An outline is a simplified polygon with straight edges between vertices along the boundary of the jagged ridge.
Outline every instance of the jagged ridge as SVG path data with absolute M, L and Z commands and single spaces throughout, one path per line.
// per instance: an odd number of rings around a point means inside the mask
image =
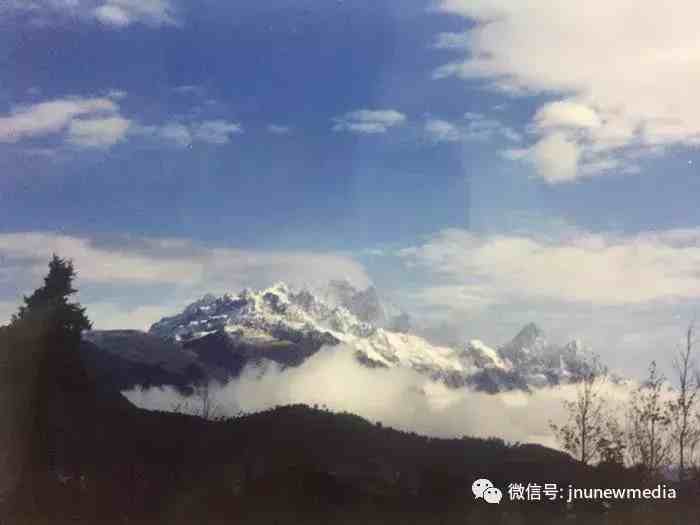
M 511 341 L 497 349 L 491 348 L 478 339 L 470 340 L 463 349 L 435 345 L 416 335 L 394 331 L 379 325 L 389 319 L 374 287 L 360 292 L 345 282 L 331 282 L 327 290 L 315 293 L 307 290 L 294 290 L 283 282 L 262 290 L 245 290 L 235 296 L 229 294 L 219 297 L 208 295 L 190 305 L 180 314 L 162 319 L 151 327 L 150 334 L 174 340 L 188 348 L 199 348 L 206 342 L 220 346 L 223 333 L 234 348 L 246 348 L 246 360 L 260 357 L 295 366 L 324 346 L 346 344 L 364 365 L 387 367 L 408 367 L 454 387 L 469 386 L 491 392 L 518 389 L 528 389 L 578 380 L 598 366 L 592 353 L 576 340 L 561 347 L 548 343 L 541 329 L 532 323 L 525 326 Z M 287 353 L 275 355 L 274 348 L 285 348 Z

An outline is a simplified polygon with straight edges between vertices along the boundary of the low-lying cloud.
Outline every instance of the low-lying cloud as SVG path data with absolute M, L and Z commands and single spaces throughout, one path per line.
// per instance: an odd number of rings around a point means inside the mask
M 552 446 L 556 445 L 549 427 L 549 421 L 562 422 L 566 415 L 562 402 L 576 397 L 577 387 L 572 385 L 540 390 L 532 394 L 513 392 L 494 395 L 476 392 L 467 389 L 453 390 L 410 369 L 373 369 L 360 365 L 354 357 L 351 348 L 340 346 L 323 349 L 298 367 L 282 370 L 272 365 L 264 369 L 248 367 L 240 377 L 223 386 L 216 386 L 210 391 L 215 405 L 222 415 L 233 416 L 241 411 L 245 413 L 260 411 L 277 406 L 299 403 L 327 408 L 333 411 L 347 411 L 398 429 L 438 437 L 457 437 L 465 435 L 482 437 L 497 436 L 509 441 L 532 442 Z M 125 392 L 126 397 L 137 406 L 149 409 L 171 411 L 177 406 L 189 405 L 189 409 L 197 414 L 197 399 L 183 397 L 171 388 L 154 388 L 145 390 L 137 389 Z M 614 401 L 623 402 L 629 396 L 629 388 L 608 384 L 604 393 Z

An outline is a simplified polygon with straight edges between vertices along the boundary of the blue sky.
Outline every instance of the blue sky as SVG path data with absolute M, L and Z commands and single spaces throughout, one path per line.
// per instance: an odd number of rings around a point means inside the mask
M 12 74 L 2 91 L 6 112 L 14 106 L 73 95 L 84 97 L 119 90 L 128 94 L 119 101 L 119 113 L 144 125 L 163 125 L 177 120 L 194 121 L 221 119 L 238 123 L 244 130 L 224 146 L 199 142 L 185 148 L 133 139 L 119 142 L 108 151 L 84 152 L 67 160 L 29 158 L 12 143 L 4 171 L 17 173 L 24 181 L 5 180 L 3 195 L 10 221 L 2 225 L 5 230 L 51 228 L 58 215 L 69 233 L 134 232 L 157 236 L 186 236 L 206 240 L 272 246 L 287 242 L 315 247 L 361 246 L 404 240 L 449 224 L 469 225 L 464 194 L 450 198 L 451 190 L 464 175 L 452 148 L 426 142 L 409 123 L 396 133 L 371 136 L 330 131 L 335 117 L 356 109 L 400 105 L 402 113 L 420 115 L 428 110 L 460 114 L 472 105 L 452 102 L 462 97 L 463 83 L 431 87 L 430 73 L 442 52 L 429 48 L 438 28 L 453 25 L 447 17 L 427 14 L 422 8 L 411 14 L 371 5 L 315 2 L 260 8 L 251 3 L 250 7 L 228 8 L 211 4 L 206 11 L 192 8 L 183 13 L 183 27 L 144 28 L 137 25 L 117 31 L 86 23 L 34 28 L 14 24 L 8 61 Z M 426 217 L 404 212 L 424 205 L 426 198 L 442 202 L 441 210 Z M 386 223 L 387 212 L 403 215 L 401 228 Z M 268 125 L 293 127 L 292 134 L 270 134 Z M 29 93 L 38 86 L 40 95 Z
M 304 284 L 338 276 L 378 286 L 386 296 L 414 314 L 435 338 L 454 341 L 477 336 L 495 345 L 509 338 L 524 324 L 535 320 L 556 338 L 581 337 L 618 367 L 641 372 L 660 346 L 672 348 L 692 315 L 700 292 L 698 188 L 700 105 L 691 95 L 700 84 L 692 20 L 698 8 L 686 1 L 673 13 L 661 13 L 653 2 L 592 2 L 567 10 L 536 0 L 515 5 L 505 0 L 350 1 L 90 0 L 12 0 L 0 9 L 0 304 L 2 318 L 12 313 L 21 294 L 35 286 L 51 249 L 74 258 L 81 274 L 81 300 L 90 307 L 98 327 L 143 326 L 202 294 L 285 279 Z

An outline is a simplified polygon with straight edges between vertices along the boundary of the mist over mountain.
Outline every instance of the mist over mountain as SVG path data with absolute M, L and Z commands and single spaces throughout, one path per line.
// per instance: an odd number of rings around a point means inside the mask
M 222 383 L 238 377 L 247 366 L 259 367 L 272 362 L 283 368 L 299 366 L 316 353 L 340 345 L 365 367 L 411 370 L 451 388 L 467 388 L 490 393 L 534 389 L 577 382 L 592 370 L 603 369 L 593 352 L 577 340 L 561 346 L 548 342 L 542 329 L 532 323 L 527 325 L 510 341 L 496 349 L 477 339 L 472 339 L 460 346 L 438 345 L 410 332 L 410 321 L 406 313 L 383 304 L 375 288 L 358 290 L 345 281 L 331 281 L 327 287 L 319 290 L 295 289 L 282 282 L 261 290 L 246 289 L 236 295 L 226 294 L 219 297 L 209 294 L 187 306 L 182 312 L 154 323 L 147 333 L 132 331 L 94 331 L 86 333 L 83 352 L 93 368 L 103 373 L 109 369 L 115 372 L 111 383 L 125 390 L 138 386 L 173 386 L 182 389 L 200 380 L 215 380 Z

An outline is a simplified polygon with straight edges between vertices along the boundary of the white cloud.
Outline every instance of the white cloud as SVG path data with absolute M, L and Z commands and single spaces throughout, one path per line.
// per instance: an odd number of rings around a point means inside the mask
M 581 153 L 579 145 L 575 142 L 568 139 L 564 133 L 556 132 L 545 136 L 532 147 L 531 155 L 540 176 L 548 182 L 553 183 L 565 182 L 573 180 L 577 177 L 578 173 L 577 169 Z
M 0 117 L 0 142 L 15 142 L 24 139 L 60 133 L 70 126 L 74 119 L 81 117 L 116 116 L 118 112 L 118 107 L 114 101 L 108 98 L 65 98 L 51 101 L 43 102 L 28 106 L 18 106 L 12 109 L 8 116 Z
M 440 49 L 453 49 L 464 50 L 468 49 L 470 44 L 469 35 L 465 33 L 440 33 L 437 37 L 434 47 Z
M 105 3 L 94 9 L 94 16 L 102 24 L 115 27 L 124 27 L 136 23 L 141 23 L 152 26 L 178 25 L 175 9 L 169 0 L 107 0 Z
M 107 97 L 116 100 L 121 100 L 127 97 L 128 93 L 126 91 L 114 89 L 109 91 L 108 90 Z
M 193 134 L 195 139 L 212 144 L 226 144 L 230 142 L 231 135 L 235 134 L 242 133 L 242 129 L 241 124 L 224 120 L 203 121 L 196 125 Z
M 162 138 L 168 141 L 172 142 L 181 147 L 189 146 L 192 142 L 192 135 L 188 127 L 180 123 L 168 123 L 157 129 L 157 134 Z
M 288 126 L 273 124 L 271 124 L 267 126 L 267 130 L 271 133 L 275 134 L 282 135 L 288 134 L 292 132 L 292 128 Z
M 429 118 L 425 124 L 425 132 L 430 139 L 437 142 L 487 141 L 498 137 L 511 142 L 520 142 L 521 136 L 509 127 L 496 120 L 487 118 L 481 114 L 468 112 L 464 114 L 465 123 L 455 123 L 443 119 L 433 118 Z
M 34 275 L 41 275 L 48 259 L 54 252 L 73 259 L 80 272 L 81 281 L 107 283 L 121 282 L 135 284 L 161 283 L 194 285 L 204 282 L 229 282 L 245 286 L 255 284 L 246 282 L 254 273 L 256 282 L 267 282 L 268 278 L 276 274 L 278 279 L 290 280 L 297 284 L 323 283 L 335 276 L 344 274 L 359 285 L 366 285 L 369 281 L 361 265 L 349 258 L 332 254 L 308 252 L 275 252 L 239 250 L 226 248 L 203 248 L 185 239 L 155 240 L 142 239 L 131 248 L 127 245 L 115 248 L 101 247 L 88 238 L 74 237 L 43 233 L 17 233 L 13 234 L 0 234 L 0 255 L 7 260 L 28 259 L 33 262 L 25 268 Z
M 203 264 L 192 258 L 181 258 L 161 260 L 156 257 L 145 255 L 136 251 L 103 249 L 94 245 L 89 239 L 44 233 L 17 233 L 0 235 L 0 253 L 6 262 L 21 259 L 30 261 L 24 268 L 24 275 L 33 279 L 44 273 L 46 264 L 53 252 L 74 260 L 82 282 L 147 284 L 160 283 L 193 283 L 202 279 Z
M 633 173 L 629 171 L 635 167 L 633 165 L 621 166 L 621 162 L 614 158 L 601 158 L 595 161 L 587 163 L 580 168 L 581 175 L 590 176 L 608 172 L 614 169 L 618 169 L 629 173 Z
M 112 92 L 108 98 L 65 98 L 42 102 L 27 106 L 16 106 L 7 117 L 0 117 L 0 141 L 13 143 L 38 137 L 53 136 L 64 139 L 70 144 L 84 148 L 107 148 L 123 140 L 130 129 L 132 122 L 119 114 L 119 107 L 115 100 L 121 98 Z
M 362 134 L 374 134 L 385 133 L 391 128 L 404 124 L 407 119 L 405 115 L 395 110 L 373 110 L 363 109 L 350 112 L 342 116 L 335 119 L 335 123 L 333 127 L 333 131 L 344 131 Z
M 104 24 L 119 27 L 125 27 L 132 23 L 132 20 L 127 12 L 117 5 L 109 4 L 105 4 L 95 9 L 94 13 L 97 20 Z
M 399 429 L 437 437 L 460 437 L 464 435 L 483 437 L 498 436 L 512 442 L 534 442 L 556 447 L 549 425 L 550 420 L 563 422 L 566 416 L 562 401 L 576 399 L 577 387 L 573 385 L 539 390 L 531 394 L 515 392 L 492 395 L 464 389 L 450 389 L 409 369 L 371 369 L 358 364 L 351 350 L 341 346 L 321 350 L 298 367 L 281 370 L 275 366 L 268 367 L 263 373 L 257 368 L 247 368 L 241 377 L 222 387 L 214 385 L 211 396 L 225 415 L 235 415 L 239 409 L 246 413 L 259 411 L 277 406 L 300 403 L 323 406 L 337 412 L 346 411 Z M 143 408 L 168 411 L 189 401 L 170 388 L 134 389 L 124 394 L 131 402 Z M 628 399 L 631 388 L 606 383 L 602 391 L 612 409 Z
M 110 117 L 106 118 L 76 119 L 70 122 L 68 133 L 68 140 L 73 144 L 82 147 L 107 148 L 124 139 L 130 126 L 130 121 L 121 117 Z
M 170 0 L 107 0 L 106 5 L 116 7 L 125 12 L 132 22 L 140 22 L 149 25 L 157 26 L 174 25 L 178 25 L 178 21 L 176 15 L 176 11 Z
M 238 123 L 220 119 L 219 120 L 197 121 L 191 121 L 181 122 L 175 121 L 160 125 L 142 125 L 134 127 L 133 132 L 138 135 L 155 137 L 180 147 L 186 147 L 196 142 L 202 142 L 219 145 L 224 145 L 230 142 L 232 135 L 242 133 L 244 128 Z
M 639 174 L 641 169 L 637 162 L 640 157 L 650 157 L 656 153 L 652 148 L 613 150 L 623 145 L 622 129 L 615 130 L 607 126 L 597 127 L 594 132 L 582 131 L 591 121 L 587 124 L 582 121 L 564 120 L 573 116 L 554 116 L 549 115 L 546 120 L 535 125 L 539 136 L 536 142 L 529 147 L 511 148 L 501 151 L 501 156 L 506 159 L 516 161 L 526 161 L 534 166 L 536 174 L 549 184 L 567 183 L 586 177 L 605 175 L 612 173 L 623 174 Z M 594 134 L 600 139 L 595 145 L 590 139 Z
M 170 0 L 29 0 L 25 1 L 17 0 L 12 0 L 4 5 L 0 4 L 0 15 L 16 12 L 30 13 L 34 22 L 45 26 L 66 17 L 87 21 L 97 21 L 103 25 L 115 28 L 122 28 L 134 24 L 139 23 L 154 27 L 179 25 L 176 9 Z
M 3 269 L 7 274 L 1 281 L 16 288 L 10 296 L 0 297 L 0 301 L 12 299 L 37 287 L 46 271 L 47 262 L 53 253 L 73 259 L 79 276 L 78 286 L 86 306 L 98 305 L 96 319 L 99 326 L 116 326 L 117 321 L 132 319 L 137 327 L 142 327 L 142 321 L 177 304 L 181 307 L 205 293 L 237 292 L 243 288 L 267 286 L 278 280 L 284 280 L 295 286 L 318 286 L 334 279 L 347 279 L 364 288 L 371 282 L 361 264 L 349 257 L 333 253 L 302 251 L 263 251 L 236 249 L 224 247 L 202 247 L 186 239 L 124 239 L 113 245 L 104 245 L 87 238 L 36 232 L 24 233 L 0 234 L 0 257 L 3 261 Z M 139 297 L 143 290 L 154 286 L 166 286 L 172 296 L 167 298 Z M 109 285 L 109 296 L 93 291 Z
M 446 120 L 438 119 L 429 119 L 425 125 L 425 130 L 428 136 L 433 140 L 437 142 L 459 142 L 464 138 L 461 130 L 455 125 Z
M 467 57 L 440 67 L 434 77 L 456 76 L 467 79 L 484 79 L 494 86 L 524 93 L 544 93 L 554 97 L 554 101 L 545 104 L 536 114 L 533 124 L 545 135 L 555 129 L 569 132 L 566 141 L 577 145 L 583 158 L 593 157 L 600 152 L 615 156 L 620 172 L 628 161 L 624 149 L 628 147 L 700 143 L 700 102 L 695 94 L 700 88 L 700 76 L 692 65 L 700 59 L 700 47 L 697 43 L 697 20 L 700 13 L 700 5 L 690 0 L 678 0 L 670 10 L 651 0 L 595 0 L 573 4 L 534 0 L 523 2 L 504 0 L 440 0 L 442 11 L 472 19 L 477 24 L 464 34 L 444 34 L 437 39 L 439 47 L 464 48 Z M 574 178 L 595 172 L 582 162 Z M 575 149 L 569 143 L 569 154 Z
M 582 129 L 596 128 L 601 126 L 601 121 L 599 115 L 592 109 L 583 104 L 568 100 L 562 100 L 549 103 L 540 108 L 535 115 L 534 119 L 538 127 L 543 129 L 552 128 L 569 128 Z
M 497 120 L 488 118 L 481 114 L 477 113 L 468 112 L 463 115 L 467 122 L 466 127 L 464 131 L 464 135 L 467 140 L 488 140 L 498 136 L 510 141 L 517 142 L 521 140 L 520 134 Z
M 479 236 L 460 229 L 449 229 L 441 232 L 425 244 L 402 250 L 399 254 L 404 260 L 446 282 L 440 287 L 428 287 L 420 293 L 438 307 L 456 307 L 447 303 L 464 299 L 463 309 L 468 310 L 483 305 L 516 301 L 553 301 L 565 304 L 618 305 L 642 304 L 657 301 L 691 300 L 700 298 L 700 249 L 698 245 L 700 230 L 675 230 L 646 233 L 627 237 L 583 232 L 569 233 L 561 239 L 541 238 L 522 235 Z

